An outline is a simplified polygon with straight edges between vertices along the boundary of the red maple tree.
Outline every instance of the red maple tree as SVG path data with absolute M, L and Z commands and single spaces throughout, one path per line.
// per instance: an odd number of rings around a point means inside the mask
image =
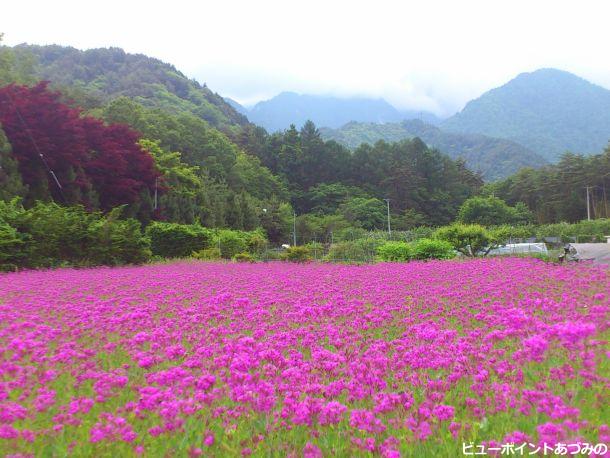
M 50 197 L 59 202 L 70 204 L 80 203 L 90 208 L 108 210 L 118 205 L 138 203 L 144 193 L 153 191 L 158 174 L 153 158 L 137 144 L 140 135 L 128 126 L 117 124 L 107 125 L 99 119 L 82 115 L 82 110 L 61 103 L 61 93 L 49 90 L 47 81 L 32 87 L 22 86 L 13 84 L 0 89 L 0 123 L 12 147 L 13 154 L 18 162 L 23 181 L 29 186 L 31 199 L 46 199 Z

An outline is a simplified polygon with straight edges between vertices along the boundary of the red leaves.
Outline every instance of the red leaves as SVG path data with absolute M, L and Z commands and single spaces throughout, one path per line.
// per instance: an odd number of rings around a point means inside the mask
M 64 201 L 69 204 L 80 203 L 92 208 L 108 210 L 117 205 L 137 203 L 144 191 L 152 191 L 157 175 L 152 157 L 137 144 L 139 135 L 128 126 L 116 124 L 108 126 L 96 118 L 81 116 L 81 110 L 70 107 L 60 102 L 60 94 L 49 90 L 45 81 L 33 87 L 10 85 L 0 89 L 0 122 L 12 146 L 13 153 L 18 162 L 23 181 L 30 186 L 30 199 L 43 199 L 51 197 L 60 202 Z M 60 192 L 42 158 L 40 152 L 64 189 Z

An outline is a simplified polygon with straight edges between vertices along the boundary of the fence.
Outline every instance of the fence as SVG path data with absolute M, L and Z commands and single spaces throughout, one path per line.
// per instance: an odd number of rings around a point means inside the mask
M 364 237 L 355 230 L 351 239 L 349 232 L 344 233 L 340 240 L 336 240 L 330 233 L 327 237 L 319 237 L 315 236 L 304 240 L 297 239 L 299 245 L 306 245 L 309 249 L 311 258 L 320 261 L 355 263 L 368 263 L 377 261 L 377 247 L 386 241 L 401 241 L 410 242 L 430 235 L 416 231 L 397 231 L 390 233 L 370 232 Z M 501 255 L 520 254 L 543 255 L 561 250 L 566 243 L 606 243 L 606 237 L 598 235 L 560 236 L 530 237 L 509 237 L 504 242 L 503 246 L 509 248 L 497 250 L 492 255 L 497 254 Z M 267 248 L 259 254 L 259 258 L 264 261 L 270 261 L 279 259 L 284 248 Z M 528 244 L 531 249 L 515 248 L 515 244 Z M 541 249 L 540 244 L 547 249 Z

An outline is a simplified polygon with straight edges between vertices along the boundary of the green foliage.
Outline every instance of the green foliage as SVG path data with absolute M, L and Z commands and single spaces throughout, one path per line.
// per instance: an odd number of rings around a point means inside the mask
M 343 203 L 339 208 L 338 211 L 347 221 L 358 227 L 368 230 L 378 229 L 387 224 L 386 205 L 383 201 L 375 198 L 365 198 L 357 197 Z
M 389 241 L 384 243 L 377 248 L 377 254 L 382 261 L 395 262 L 404 262 L 413 259 L 414 255 L 413 246 L 407 242 L 395 241 Z
M 587 218 L 586 195 L 585 186 L 590 186 L 590 210 L 592 218 L 610 217 L 610 207 L 608 203 L 608 176 L 610 176 L 610 147 L 602 153 L 588 157 L 571 154 L 564 154 L 558 163 L 538 170 L 530 169 L 524 169 L 502 181 L 487 185 L 483 191 L 487 194 L 494 194 L 503 199 L 509 204 L 513 205 L 523 201 L 533 212 L 537 223 L 542 224 L 564 221 L 569 222 L 576 222 Z
M 0 124 L 0 200 L 9 200 L 15 197 L 24 197 L 27 191 L 27 187 L 23 184 L 18 168 L 18 164 L 11 152 L 11 146 Z
M 440 259 L 450 259 L 455 258 L 456 254 L 452 244 L 447 241 L 423 238 L 413 242 L 413 246 L 414 258 L 419 260 Z
M 24 247 L 25 243 L 22 236 L 18 233 L 16 229 L 4 222 L 0 221 L 0 271 L 9 270 L 14 270 L 26 254 L 24 251 Z
M 357 263 L 372 262 L 376 259 L 378 246 L 383 242 L 381 240 L 368 238 L 363 238 L 350 241 L 346 241 L 335 243 L 331 246 L 325 260 L 333 262 L 353 262 Z
M 261 225 L 266 233 L 269 240 L 274 243 L 286 242 L 292 230 L 293 210 L 290 204 L 284 202 L 280 202 L 277 198 L 273 198 L 265 204 L 264 211 L 261 211 L 260 219 Z
M 3 34 L 0 32 L 0 87 L 11 83 L 28 84 L 33 84 L 37 78 L 33 77 L 35 62 L 33 54 L 26 51 L 22 51 L 17 54 L 14 49 L 2 45 Z
M 493 196 L 476 196 L 468 199 L 461 206 L 458 213 L 458 221 L 467 224 L 479 224 L 484 226 L 503 225 L 521 225 L 533 222 L 533 216 L 525 204 L 520 202 L 513 207 L 508 206 L 503 200 Z
M 243 232 L 230 230 L 219 230 L 215 235 L 212 242 L 219 249 L 222 258 L 230 259 L 239 253 L 247 251 L 248 239 L 247 234 Z
M 455 132 L 477 133 L 502 138 L 511 139 L 553 161 L 566 151 L 585 153 L 594 153 L 603 149 L 608 143 L 608 124 L 610 120 L 610 91 L 567 72 L 554 69 L 543 69 L 530 73 L 523 73 L 501 87 L 487 92 L 477 99 L 469 102 L 461 112 L 444 121 L 440 127 Z
M 311 260 L 311 256 L 309 248 L 305 246 L 293 246 L 288 248 L 281 254 L 280 259 L 284 261 L 293 262 L 305 262 Z
M 545 164 L 546 160 L 536 153 L 517 143 L 508 139 L 495 138 L 478 134 L 459 133 L 447 131 L 418 119 L 413 119 L 394 123 L 370 123 L 350 122 L 338 129 L 322 128 L 321 133 L 326 140 L 334 140 L 351 149 L 355 149 L 364 143 L 372 145 L 381 140 L 388 142 L 399 142 L 406 139 L 419 138 L 428 145 L 441 151 L 453 159 L 462 158 L 469 169 L 481 172 L 483 178 L 490 181 L 506 177 L 524 167 L 540 166 Z
M 49 46 L 22 45 L 14 49 L 15 61 L 20 64 L 25 61 L 35 59 L 38 65 L 31 67 L 29 73 L 39 79 L 52 81 L 56 87 L 77 87 L 84 93 L 104 103 L 123 95 L 133 98 L 150 108 L 158 108 L 171 113 L 195 116 L 221 129 L 228 130 L 247 123 L 247 119 L 236 111 L 219 96 L 206 87 L 188 78 L 177 70 L 173 66 L 140 54 L 129 54 L 118 48 L 104 48 L 81 51 L 74 48 L 53 45 Z
M 384 261 L 403 262 L 415 259 L 419 260 L 440 259 L 450 259 L 455 257 L 455 251 L 451 243 L 441 240 L 423 238 L 414 242 L 388 241 L 378 247 L 377 252 L 380 259 Z
M 258 199 L 265 199 L 271 196 L 274 196 L 282 200 L 287 200 L 289 196 L 286 186 L 280 179 L 272 174 L 270 170 L 263 166 L 258 158 L 242 152 L 238 152 L 235 162 L 230 171 L 227 180 L 232 189 L 238 192 L 246 192 L 250 195 Z
M 62 265 L 113 265 L 146 262 L 150 256 L 149 241 L 142 234 L 139 221 L 131 219 L 120 219 L 121 207 L 104 216 L 100 212 L 89 213 L 82 207 L 63 207 L 53 203 L 49 204 L 38 202 L 34 207 L 26 210 L 17 199 L 10 202 L 0 202 L 0 227 L 2 227 L 2 245 L 11 251 L 0 255 L 8 263 L 27 268 L 50 267 Z
M 146 262 L 151 257 L 150 243 L 148 239 L 142 236 L 141 225 L 136 219 L 119 220 L 121 208 L 116 208 L 104 217 L 93 221 L 88 228 L 88 237 L 90 241 L 88 263 L 95 265 L 106 265 L 139 264 Z
M 201 250 L 192 253 L 192 257 L 199 260 L 213 261 L 222 259 L 220 250 L 216 247 L 212 247 Z
M 456 223 L 449 226 L 439 228 L 434 234 L 434 238 L 445 241 L 452 245 L 454 249 L 463 254 L 472 257 L 479 255 L 486 255 L 496 245 L 496 239 L 493 234 L 484 227 L 476 224 L 467 224 Z
M 348 186 L 341 183 L 321 183 L 311 188 L 300 198 L 299 212 L 309 212 L 323 215 L 336 213 L 340 205 L 352 198 L 357 197 L 367 197 L 366 192 L 359 188 L 354 186 Z
M 163 215 L 173 222 L 186 223 L 192 223 L 199 219 L 199 210 L 198 206 L 202 203 L 200 198 L 203 185 L 203 181 L 199 174 L 199 167 L 189 165 L 183 162 L 179 152 L 169 152 L 162 149 L 158 142 L 142 139 L 139 143 L 154 159 L 156 167 L 162 174 L 162 178 L 158 186 L 160 192 L 158 205 Z
M 259 256 L 263 254 L 267 249 L 269 244 L 262 230 L 257 230 L 249 233 L 247 237 L 247 245 L 248 253 Z
M 350 228 L 350 223 L 341 215 L 325 215 L 305 214 L 297 217 L 296 224 L 296 229 L 299 241 L 306 242 L 310 242 L 321 241 L 330 242 L 333 235 L 345 229 Z
M 206 248 L 210 244 L 211 238 L 210 231 L 198 225 L 187 225 L 174 223 L 160 222 L 153 222 L 146 228 L 146 235 L 150 238 L 152 253 L 157 256 L 169 258 L 189 257 L 193 252 Z
M 602 218 L 591 220 L 584 220 L 573 224 L 565 223 L 560 223 L 536 226 L 532 228 L 535 235 L 539 238 L 556 236 L 565 237 L 577 237 L 581 240 L 585 236 L 593 237 L 598 241 L 605 241 L 604 236 L 610 235 L 610 218 Z
M 241 253 L 237 253 L 237 254 L 233 256 L 232 260 L 237 262 L 241 262 L 252 263 L 256 262 L 256 258 L 251 254 L 247 252 L 243 252 Z

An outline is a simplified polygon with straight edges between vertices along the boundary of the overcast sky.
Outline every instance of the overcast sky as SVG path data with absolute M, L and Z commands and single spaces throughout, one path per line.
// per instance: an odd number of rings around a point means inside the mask
M 427 110 L 446 115 L 462 108 L 467 101 L 523 72 L 543 67 L 555 67 L 572 72 L 610 89 L 609 30 L 610 2 L 582 0 L 493 0 L 345 1 L 319 0 L 237 1 L 151 1 L 109 0 L 98 2 L 56 0 L 50 1 L 9 0 L 1 6 L 0 27 L 6 44 L 30 43 L 70 45 L 80 49 L 115 46 L 156 57 L 171 63 L 188 76 L 196 79 L 222 95 L 249 104 L 287 90 L 303 93 L 382 97 L 397 107 Z

